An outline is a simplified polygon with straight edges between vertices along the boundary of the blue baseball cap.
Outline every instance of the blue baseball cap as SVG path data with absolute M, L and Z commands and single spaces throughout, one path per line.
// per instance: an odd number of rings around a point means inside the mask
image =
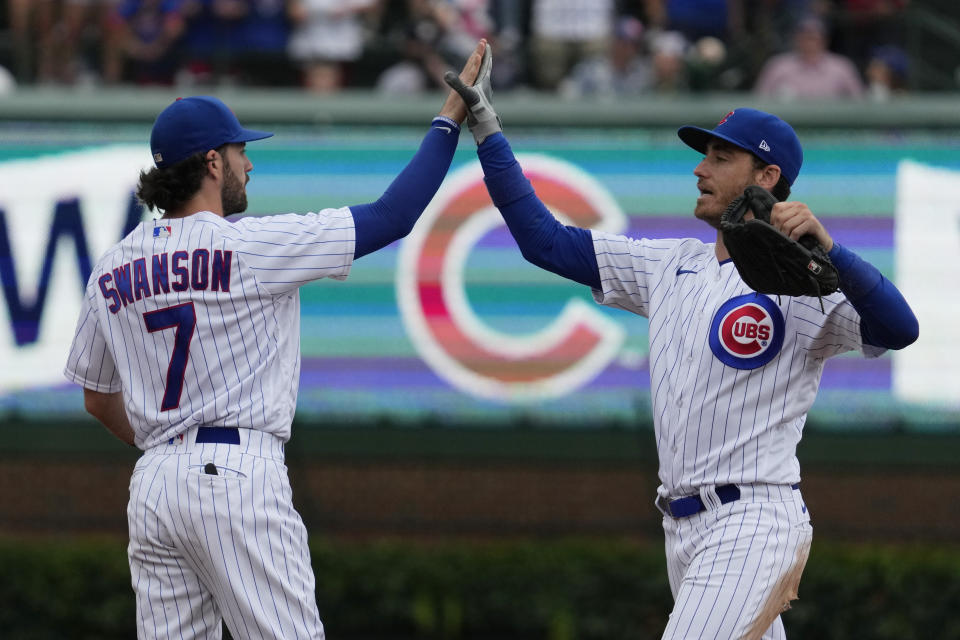
M 768 164 L 774 164 L 780 167 L 781 173 L 792 186 L 799 173 L 803 160 L 802 147 L 793 128 L 786 122 L 774 115 L 754 109 L 746 108 L 737 108 L 726 115 L 712 130 L 691 126 L 683 126 L 678 131 L 678 135 L 684 143 L 705 155 L 708 143 L 714 137 L 728 142 L 755 155 Z
M 234 114 L 220 99 L 208 96 L 195 96 L 184 98 L 179 98 L 159 114 L 152 128 L 150 144 L 155 165 L 159 168 L 171 166 L 199 152 L 205 152 L 228 143 L 239 143 L 271 137 L 272 133 L 243 128 Z

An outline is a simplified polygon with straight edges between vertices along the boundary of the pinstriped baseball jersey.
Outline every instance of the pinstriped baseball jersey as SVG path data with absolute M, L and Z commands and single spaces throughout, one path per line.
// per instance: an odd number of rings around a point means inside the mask
M 807 413 L 815 399 L 825 359 L 849 350 L 861 350 L 867 356 L 879 356 L 884 350 L 862 344 L 858 314 L 840 292 L 823 299 L 823 312 L 818 299 L 758 295 L 744 284 L 731 261 L 717 262 L 714 246 L 694 239 L 640 240 L 594 231 L 593 238 L 603 291 L 594 290 L 595 301 L 649 317 L 650 376 L 654 423 L 660 466 L 661 493 L 667 497 L 695 494 L 700 486 L 765 483 L 785 486 L 799 482 L 799 465 L 795 454 Z
M 143 222 L 99 260 L 91 275 L 65 371 L 66 377 L 86 388 L 109 393 L 121 391 L 138 447 L 146 450 L 198 425 L 239 427 L 266 432 L 288 441 L 297 398 L 300 363 L 299 332 L 299 286 L 319 278 L 345 279 L 354 257 L 354 225 L 348 207 L 301 215 L 292 214 L 243 218 L 233 223 L 208 211 L 181 218 Z

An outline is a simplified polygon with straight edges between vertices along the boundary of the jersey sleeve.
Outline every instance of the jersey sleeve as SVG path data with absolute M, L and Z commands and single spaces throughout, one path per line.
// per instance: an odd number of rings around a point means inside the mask
M 326 209 L 318 213 L 294 214 L 244 218 L 235 223 L 238 237 L 233 238 L 237 253 L 254 274 L 259 285 L 272 294 L 279 294 L 291 291 L 311 281 L 323 278 L 342 280 L 348 276 L 354 258 L 355 230 L 353 219 L 348 206 L 337 209 Z
M 681 241 L 673 239 L 667 240 L 636 239 L 605 232 L 592 231 L 593 241 L 600 277 L 601 289 L 592 289 L 595 302 L 608 306 L 618 307 L 645 317 L 649 316 L 650 293 L 659 280 L 665 263 Z
M 863 343 L 860 327 L 860 316 L 842 293 L 836 293 L 823 298 L 823 309 L 818 298 L 802 297 L 791 298 L 790 313 L 796 321 L 798 337 L 813 356 L 827 358 L 851 351 L 860 351 L 865 357 L 872 358 L 882 355 L 887 349 Z
M 64 372 L 65 377 L 87 389 L 104 393 L 115 393 L 121 391 L 121 381 L 116 368 L 114 360 L 107 346 L 106 338 L 103 334 L 103 327 L 95 307 L 95 295 L 89 287 L 83 301 L 74 339 L 71 346 Z

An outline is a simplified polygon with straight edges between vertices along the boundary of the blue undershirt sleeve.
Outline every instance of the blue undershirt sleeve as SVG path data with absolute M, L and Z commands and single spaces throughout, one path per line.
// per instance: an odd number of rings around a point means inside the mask
M 828 255 L 839 272 L 840 288 L 861 318 L 861 334 L 863 343 L 888 349 L 901 349 L 914 342 L 919 334 L 919 325 L 916 317 L 899 290 L 872 265 L 835 241 Z
M 451 119 L 436 117 L 415 155 L 378 200 L 372 203 L 350 206 L 355 228 L 355 259 L 373 252 L 407 235 L 435 194 L 443 180 L 452 161 L 460 133 L 460 127 Z
M 486 186 L 493 202 L 500 211 L 524 258 L 534 265 L 595 289 L 601 289 L 599 271 L 590 230 L 562 225 L 539 199 L 515 158 L 505 137 L 499 132 L 488 137 L 478 148 L 478 155 L 484 172 Z

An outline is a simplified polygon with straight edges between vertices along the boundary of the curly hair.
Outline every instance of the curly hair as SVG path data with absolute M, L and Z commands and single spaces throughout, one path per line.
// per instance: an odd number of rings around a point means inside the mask
M 199 152 L 169 167 L 155 168 L 140 173 L 136 196 L 149 210 L 158 209 L 165 212 L 178 209 L 193 197 L 200 189 L 206 170 L 206 152 Z

